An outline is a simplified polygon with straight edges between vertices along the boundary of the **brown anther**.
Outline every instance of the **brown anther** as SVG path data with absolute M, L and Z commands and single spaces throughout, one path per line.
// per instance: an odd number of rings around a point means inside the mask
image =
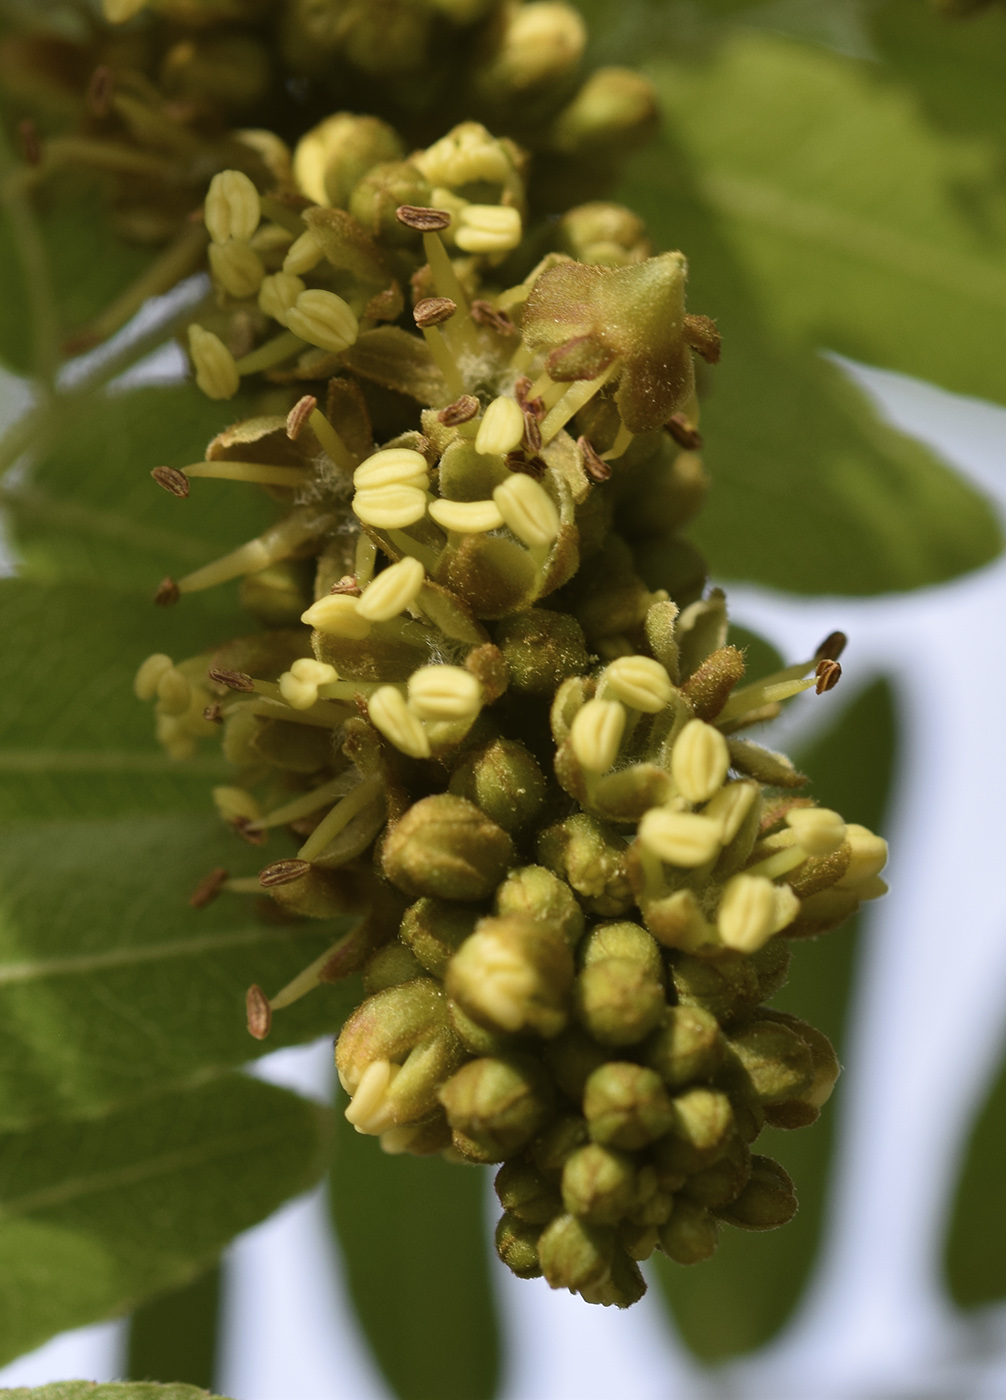
M 251 1036 L 258 1040 L 263 1040 L 269 1035 L 272 1014 L 269 1002 L 261 988 L 257 985 L 251 985 L 246 995 L 246 1008 L 247 1028 Z
M 262 887 L 267 889 L 292 883 L 302 878 L 311 868 L 309 861 L 292 858 L 287 858 L 274 862 L 263 869 L 259 875 L 259 882 Z
M 305 395 L 298 401 L 288 413 L 286 421 L 286 432 L 289 439 L 295 441 L 310 417 L 317 407 L 317 398 L 311 395 Z
M 235 834 L 247 843 L 256 846 L 263 846 L 268 839 L 267 832 L 263 830 L 251 819 L 245 816 L 238 816 L 228 823 Z
M 469 309 L 473 320 L 480 324 L 491 328 L 501 335 L 510 336 L 516 334 L 516 327 L 511 319 L 506 313 L 498 311 L 488 301 L 477 299 L 472 301 Z
M 465 394 L 456 400 L 438 413 L 438 421 L 447 426 L 456 426 L 472 420 L 478 413 L 480 409 L 479 401 L 475 396 Z
M 542 438 L 538 416 L 527 407 L 522 409 L 524 417 L 524 427 L 523 446 L 525 450 L 533 456 L 539 452 L 542 446 Z
M 848 641 L 846 634 L 840 631 L 834 631 L 825 638 L 816 650 L 814 657 L 815 661 L 827 660 L 837 661 L 844 651 Z
M 439 325 L 451 318 L 457 312 L 457 304 L 451 298 L 439 296 L 425 297 L 417 302 L 413 311 L 413 317 L 416 325 L 420 330 Z
M 228 871 L 222 867 L 217 867 L 207 874 L 197 885 L 190 897 L 188 903 L 193 909 L 200 909 L 205 907 L 218 897 L 228 877 Z
M 451 223 L 451 216 L 448 211 L 419 206 L 404 205 L 397 208 L 396 217 L 399 222 L 407 227 L 423 232 L 434 232 L 448 228 Z
M 249 674 L 227 669 L 213 667 L 208 670 L 209 679 L 232 690 L 248 693 L 254 692 L 254 683 Z
M 361 596 L 362 592 L 355 575 L 344 575 L 338 582 L 332 585 L 329 591 L 330 595 L 346 595 L 356 597 Z
M 612 472 L 612 466 L 600 457 L 586 436 L 580 436 L 577 440 L 577 445 L 582 452 L 584 469 L 587 475 L 594 481 L 599 483 L 610 479 Z
M 838 684 L 842 674 L 842 668 L 838 661 L 823 658 L 818 664 L 815 673 L 816 679 L 815 692 L 819 695 L 831 690 Z
M 528 398 L 533 382 L 526 376 L 520 376 L 515 383 L 514 390 L 515 397 L 521 408 L 531 412 L 540 421 L 544 418 L 546 411 L 542 397 Z
M 689 422 L 682 413 L 675 413 L 667 422 L 664 427 L 674 441 L 685 450 L 694 451 L 700 449 L 703 444 L 703 437 L 696 427 Z
M 42 156 L 42 149 L 40 139 L 34 123 L 31 118 L 24 118 L 18 122 L 17 130 L 22 153 L 26 162 L 30 166 L 36 166 L 40 164 Z
M 186 499 L 190 493 L 189 480 L 181 470 L 167 466 L 155 467 L 151 472 L 151 476 L 156 483 L 175 497 Z
M 178 602 L 180 595 L 180 591 L 176 582 L 171 577 L 165 577 L 158 586 L 154 596 L 154 603 L 159 606 L 171 606 Z
M 208 722 L 218 724 L 223 722 L 222 704 L 215 702 L 205 707 L 203 711 L 203 719 Z
M 710 318 L 703 315 L 685 314 L 684 319 L 684 340 L 708 363 L 714 364 L 719 361 L 721 353 L 721 337 L 714 321 Z
M 99 65 L 94 71 L 89 82 L 86 94 L 86 104 L 93 115 L 100 118 L 107 116 L 110 110 L 114 87 L 114 79 L 111 69 L 104 65 Z
M 525 474 L 536 480 L 541 480 L 547 468 L 547 463 L 539 456 L 527 457 L 521 449 L 506 454 L 504 459 L 507 467 L 511 472 Z

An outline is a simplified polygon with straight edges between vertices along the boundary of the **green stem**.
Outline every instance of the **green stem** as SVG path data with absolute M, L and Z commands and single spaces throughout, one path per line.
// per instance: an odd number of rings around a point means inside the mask
M 33 370 L 48 396 L 52 393 L 59 362 L 59 327 L 55 297 L 48 260 L 38 223 L 29 199 L 16 183 L 5 178 L 18 168 L 6 132 L 0 123 L 0 204 L 7 216 L 17 256 L 21 265 L 30 308 Z

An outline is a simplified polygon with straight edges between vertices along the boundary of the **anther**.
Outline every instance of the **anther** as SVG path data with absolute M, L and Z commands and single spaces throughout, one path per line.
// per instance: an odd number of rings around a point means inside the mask
M 416 326 L 421 329 L 440 325 L 451 318 L 457 312 L 457 303 L 448 297 L 440 296 L 433 296 L 424 298 L 415 304 L 413 315 Z
M 188 903 L 194 909 L 204 908 L 217 898 L 228 878 L 228 871 L 222 867 L 217 867 L 207 874 L 197 885 L 190 897 Z
M 516 380 L 514 387 L 514 396 L 523 409 L 530 411 L 540 422 L 545 416 L 546 408 L 543 400 L 539 397 L 531 397 L 533 384 L 529 376 L 523 375 Z
M 532 456 L 538 453 L 543 445 L 538 417 L 528 408 L 523 406 L 524 425 L 523 446 Z
M 205 707 L 203 711 L 203 719 L 211 723 L 223 723 L 223 719 L 222 706 L 218 701 Z
M 719 361 L 721 353 L 721 337 L 715 322 L 707 316 L 686 313 L 684 317 L 684 340 L 708 363 L 714 364 Z
M 180 593 L 177 583 L 171 577 L 165 577 L 158 586 L 154 596 L 154 603 L 159 606 L 171 606 L 178 602 Z
M 665 429 L 676 443 L 686 450 L 692 451 L 699 450 L 703 444 L 703 439 L 701 434 L 695 426 L 681 413 L 674 413 L 664 425 Z
M 587 475 L 594 481 L 599 483 L 609 480 L 612 474 L 612 466 L 600 457 L 586 436 L 580 436 L 577 440 L 577 445 L 582 453 L 584 469 Z
M 359 598 L 362 592 L 355 575 L 344 575 L 337 583 L 332 585 L 329 591 L 329 595 L 345 595 Z
M 424 233 L 444 230 L 451 225 L 451 215 L 448 211 L 419 206 L 403 205 L 396 209 L 396 220 L 405 226 Z
M 480 409 L 479 399 L 466 393 L 438 413 L 438 421 L 447 426 L 458 426 L 473 419 L 478 413 Z
M 838 684 L 842 674 L 842 667 L 837 661 L 825 658 L 818 663 L 815 673 L 816 679 L 815 692 L 819 695 L 831 690 Z
M 286 421 L 286 431 L 288 439 L 295 441 L 312 414 L 317 409 L 317 398 L 311 395 L 304 395 L 288 413 Z
M 516 334 L 516 327 L 511 319 L 506 313 L 498 311 L 486 300 L 477 299 L 472 301 L 469 309 L 473 320 L 480 324 L 491 328 L 502 335 L 510 336 Z
M 311 868 L 309 861 L 293 858 L 278 860 L 265 867 L 259 874 L 259 882 L 262 887 L 267 889 L 292 883 L 303 878 Z
M 36 126 L 30 118 L 25 118 L 18 122 L 18 135 L 22 153 L 26 162 L 30 166 L 36 166 L 40 164 L 42 156 L 42 148 Z
M 245 673 L 221 668 L 210 668 L 208 672 L 209 679 L 232 690 L 248 693 L 254 692 L 255 688 L 254 682 L 250 676 Z
M 815 652 L 814 661 L 819 662 L 823 660 L 838 661 L 846 646 L 848 638 L 842 631 L 834 631 L 825 638 Z
M 168 492 L 176 497 L 184 499 L 188 497 L 190 493 L 189 481 L 185 474 L 177 469 L 167 466 L 161 466 L 151 470 L 151 476 L 156 483 Z
M 251 1036 L 259 1040 L 263 1040 L 268 1036 L 271 1026 L 271 1010 L 269 1002 L 261 988 L 257 985 L 251 985 L 246 995 L 246 1006 L 247 1028 Z
M 528 458 L 522 450 L 516 450 L 507 454 L 504 459 L 506 467 L 512 472 L 529 476 L 536 481 L 540 481 L 544 475 L 547 465 L 541 457 L 537 456 Z
M 94 116 L 101 118 L 107 116 L 111 108 L 111 103 L 114 87 L 114 81 L 111 69 L 104 65 L 99 65 L 94 71 L 89 82 L 86 94 L 86 102 L 89 109 Z

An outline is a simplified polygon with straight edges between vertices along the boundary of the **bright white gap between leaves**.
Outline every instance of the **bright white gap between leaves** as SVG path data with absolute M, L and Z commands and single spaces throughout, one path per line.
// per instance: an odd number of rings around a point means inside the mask
M 975 1319 L 959 1319 L 942 1293 L 939 1276 L 943 1224 L 970 1124 L 994 1072 L 1006 1028 L 1006 889 L 1000 877 L 1002 823 L 998 797 L 1006 785 L 1006 754 L 992 748 L 1006 677 L 997 624 L 1006 613 L 1006 559 L 938 589 L 871 599 L 805 599 L 744 587 L 729 588 L 734 619 L 761 632 L 787 656 L 802 655 L 835 626 L 851 634 L 843 686 L 824 700 L 798 702 L 786 742 L 805 737 L 845 697 L 881 673 L 893 681 L 901 711 L 902 761 L 887 832 L 892 844 L 891 895 L 870 912 L 844 1085 L 840 1146 L 822 1260 L 799 1313 L 785 1334 L 756 1357 L 705 1376 L 676 1344 L 653 1295 L 625 1315 L 588 1308 L 568 1296 L 496 1271 L 506 1368 L 500 1400 L 782 1400 L 996 1400 L 1006 1394 L 1006 1308 L 991 1308 Z M 218 1390 L 239 1400 L 386 1400 L 390 1396 L 355 1326 L 319 1193 L 297 1199 L 234 1243 L 225 1261 L 227 1282 Z M 1006 409 L 953 396 L 909 378 L 840 361 L 896 425 L 926 441 L 985 490 L 1006 514 Z M 112 1379 L 122 1366 L 117 1323 L 70 1332 L 0 1371 L 0 1385 L 35 1384 L 73 1376 Z M 313 1097 L 325 1097 L 332 1079 L 329 1044 L 267 1056 L 253 1072 Z M 171 366 L 147 361 L 130 375 L 168 376 Z

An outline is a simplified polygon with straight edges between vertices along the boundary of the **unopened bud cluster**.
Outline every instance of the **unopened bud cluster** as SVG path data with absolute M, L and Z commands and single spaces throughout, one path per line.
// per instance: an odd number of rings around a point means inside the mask
M 201 463 L 157 467 L 155 479 L 192 510 L 204 475 L 265 487 L 278 511 L 266 532 L 158 590 L 159 603 L 235 579 L 260 629 L 183 663 L 157 653 L 139 666 L 137 696 L 155 703 L 161 741 L 179 759 L 215 735 L 236 772 L 215 803 L 238 837 L 269 848 L 257 881 L 208 876 L 193 902 L 227 891 L 268 895 L 287 916 L 330 921 L 333 948 L 283 990 L 249 992 L 249 1029 L 264 1037 L 271 1015 L 320 983 L 362 974 L 361 1000 L 339 1034 L 335 1057 L 352 1124 L 387 1149 L 498 1166 L 499 1256 L 521 1277 L 540 1275 L 592 1302 L 628 1306 L 645 1291 L 638 1264 L 657 1248 L 684 1265 L 709 1257 L 724 1223 L 755 1231 L 786 1223 L 797 1206 L 785 1171 L 751 1149 L 764 1124 L 796 1129 L 814 1122 L 839 1073 L 826 1037 L 769 1004 L 785 980 L 793 941 L 830 930 L 883 890 L 884 841 L 810 800 L 791 762 L 741 734 L 805 688 L 831 689 L 840 674 L 837 633 L 807 662 L 746 682 L 744 655 L 728 642 L 725 600 L 682 533 L 704 497 L 694 359 L 719 355 L 713 322 L 685 311 L 686 259 L 678 252 L 654 255 L 633 213 L 596 200 L 535 226 L 526 152 L 470 119 L 410 157 L 391 124 L 338 112 L 287 147 L 264 131 L 253 133 L 269 175 L 226 167 L 212 180 L 203 213 L 218 304 L 188 332 L 196 384 L 213 399 L 251 387 L 262 411 L 216 436 Z M 545 95 L 576 67 L 583 28 L 564 4 L 508 5 L 497 48 L 469 78 L 488 109 L 498 98 L 546 114 Z M 555 150 L 606 149 L 601 111 L 633 130 L 645 116 L 639 84 L 608 74 L 571 89 L 552 129 Z M 289 6 L 288 41 L 306 62 L 337 42 L 320 6 Z M 395 9 L 462 26 L 498 7 L 444 3 Z M 362 20 L 352 62 L 378 72 Z

